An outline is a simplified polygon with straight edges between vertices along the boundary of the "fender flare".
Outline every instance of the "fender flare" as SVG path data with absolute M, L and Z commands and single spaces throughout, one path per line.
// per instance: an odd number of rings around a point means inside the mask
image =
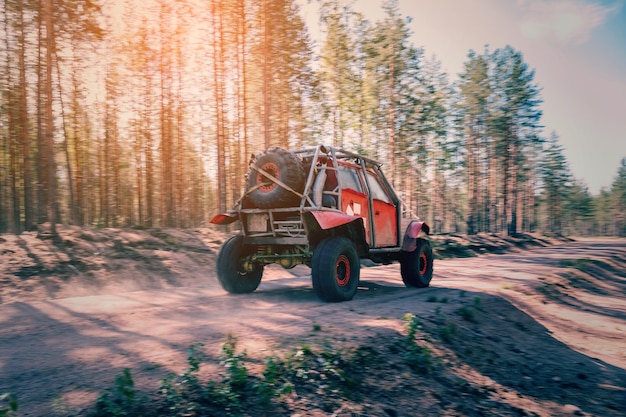
M 322 230 L 325 230 L 337 227 L 342 225 L 349 224 L 362 218 L 358 216 L 349 215 L 342 212 L 334 211 L 311 211 L 312 216 L 313 216 Z
M 405 232 L 402 246 L 402 250 L 406 252 L 414 252 L 417 248 L 417 240 L 421 233 L 423 232 L 428 235 L 430 232 L 430 227 L 424 222 L 413 220 L 408 226 Z
M 309 218 L 315 226 L 316 231 L 311 234 L 317 236 L 310 242 L 315 247 L 324 237 L 333 236 L 345 236 L 354 242 L 360 257 L 365 256 L 369 250 L 369 246 L 366 240 L 366 235 L 364 222 L 362 217 L 348 215 L 342 212 L 336 211 L 311 211 Z
M 237 213 L 233 212 L 225 212 L 227 213 L 222 213 L 214 216 L 210 221 L 210 223 L 220 225 L 225 225 L 230 224 L 238 220 L 239 219 L 239 215 Z

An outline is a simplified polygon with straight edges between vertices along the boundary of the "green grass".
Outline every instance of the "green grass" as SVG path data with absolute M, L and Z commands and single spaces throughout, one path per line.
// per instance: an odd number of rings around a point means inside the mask
M 408 313 L 402 318 L 405 323 L 405 327 L 407 331 L 407 335 L 404 340 L 403 353 L 405 362 L 411 369 L 419 374 L 428 374 L 432 368 L 433 360 L 431 351 L 427 346 L 423 346 L 417 343 L 416 337 L 418 329 L 421 325 L 420 320 L 412 314 Z
M 444 324 L 438 327 L 438 333 L 440 337 L 444 342 L 448 343 L 452 342 L 457 332 L 457 326 L 453 323 L 449 323 L 451 324 Z
M 465 320 L 469 322 L 476 323 L 477 321 L 475 310 L 468 306 L 464 306 L 457 310 L 458 314 Z
M 562 260 L 558 263 L 561 268 L 571 268 L 576 269 L 582 271 L 584 271 L 585 266 L 591 262 L 593 262 L 589 259 L 581 258 L 583 259 L 570 259 Z

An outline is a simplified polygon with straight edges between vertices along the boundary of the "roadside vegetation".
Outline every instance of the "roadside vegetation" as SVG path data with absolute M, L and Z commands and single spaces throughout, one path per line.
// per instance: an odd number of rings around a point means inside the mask
M 261 361 L 249 358 L 246 351 L 239 349 L 236 335 L 227 335 L 216 357 L 200 341 L 187 348 L 187 364 L 181 364 L 181 372 L 164 375 L 156 392 L 147 392 L 136 387 L 133 376 L 134 368 L 124 368 L 115 377 L 111 386 L 100 393 L 96 401 L 84 410 L 69 409 L 62 399 L 57 399 L 50 410 L 52 416 L 117 417 L 135 417 L 153 415 L 177 417 L 190 416 L 233 416 L 306 415 L 311 411 L 335 415 L 401 415 L 404 402 L 393 405 L 378 402 L 378 397 L 387 397 L 401 387 L 428 387 L 422 394 L 426 400 L 417 402 L 426 410 L 436 410 L 441 406 L 432 404 L 432 395 L 436 395 L 443 385 L 468 392 L 478 400 L 488 398 L 489 392 L 478 387 L 470 388 L 468 383 L 449 370 L 455 366 L 437 344 L 451 343 L 456 338 L 458 326 L 450 321 L 466 320 L 475 321 L 462 313 L 445 316 L 438 307 L 435 319 L 430 318 L 427 325 L 411 312 L 394 320 L 404 324 L 402 333 L 386 332 L 356 343 L 337 342 L 318 324 L 314 324 L 309 338 L 265 357 Z M 18 399 L 8 393 L 0 396 L 0 417 L 17 416 Z M 444 409 L 472 409 L 466 401 L 444 405 Z M 215 366 L 218 371 L 207 374 L 203 368 Z M 430 299 L 432 303 L 449 303 L 444 299 Z M 397 375 L 394 383 L 387 382 L 392 374 Z
M 18 402 L 15 396 L 9 393 L 0 393 L 0 417 L 6 417 L 15 416 L 18 409 Z
M 200 369 L 212 360 L 201 342 L 188 347 L 187 363 L 178 374 L 170 374 L 164 377 L 157 392 L 142 392 L 135 389 L 131 369 L 125 368 L 116 376 L 113 386 L 103 392 L 90 409 L 73 413 L 93 417 L 142 416 L 155 413 L 161 416 L 227 415 L 232 416 L 287 415 L 308 410 L 316 410 L 335 415 L 343 411 L 378 415 L 373 404 L 365 405 L 376 382 L 376 375 L 391 366 L 407 383 L 437 377 L 454 384 L 460 383 L 445 371 L 445 363 L 432 345 L 439 341 L 451 341 L 453 332 L 445 331 L 445 319 L 434 327 L 426 329 L 415 315 L 408 313 L 399 319 L 404 323 L 404 332 L 381 344 L 335 345 L 324 337 L 307 340 L 284 352 L 267 355 L 260 366 L 255 366 L 255 371 L 249 370 L 255 363 L 237 345 L 237 337 L 229 334 L 222 344 L 218 358 L 218 374 L 202 379 Z M 321 326 L 314 324 L 312 335 L 324 335 Z M 386 413 L 394 416 L 393 408 L 389 408 Z

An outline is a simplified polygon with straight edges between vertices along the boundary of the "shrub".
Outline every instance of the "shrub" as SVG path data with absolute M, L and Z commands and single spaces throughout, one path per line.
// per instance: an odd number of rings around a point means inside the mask
M 0 417 L 4 417 L 15 416 L 18 409 L 18 405 L 17 398 L 13 394 L 7 393 L 0 393 Z
M 432 353 L 429 347 L 417 345 L 416 338 L 417 330 L 421 324 L 420 320 L 412 314 L 408 313 L 403 318 L 406 324 L 407 335 L 405 339 L 404 354 L 404 361 L 413 370 L 421 374 L 425 374 L 429 373 L 432 362 Z
M 134 382 L 129 369 L 125 368 L 122 372 L 115 377 L 115 384 L 111 393 L 105 392 L 96 400 L 96 410 L 93 416 L 101 417 L 126 416 L 130 414 L 134 406 L 135 395 Z
M 459 313 L 463 319 L 470 322 L 476 323 L 477 321 L 475 311 L 471 308 L 467 306 L 464 306 L 457 310 L 458 315 Z

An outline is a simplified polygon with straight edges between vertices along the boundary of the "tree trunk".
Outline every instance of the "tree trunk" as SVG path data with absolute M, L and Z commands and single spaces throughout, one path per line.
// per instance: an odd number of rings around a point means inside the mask
M 72 222 L 76 222 L 77 217 L 76 208 L 77 206 L 75 201 L 74 186 L 74 176 L 72 170 L 72 165 L 69 150 L 69 142 L 66 121 L 65 108 L 62 93 L 61 85 L 60 66 L 58 60 L 56 60 L 57 80 L 58 86 L 59 100 L 61 111 L 61 120 L 63 136 L 63 148 L 65 159 L 67 173 L 69 194 L 69 220 Z
M 247 84 L 248 80 L 247 75 L 248 68 L 247 63 L 247 54 L 245 53 L 247 42 L 247 28 L 245 4 L 245 0 L 239 0 L 239 21 L 241 32 L 241 36 L 239 44 L 239 75 L 240 73 L 238 98 L 239 100 L 239 111 L 241 134 L 240 138 L 242 142 L 240 171 L 239 172 L 239 180 L 238 185 L 241 190 L 244 185 L 246 172 L 248 168 L 246 163 L 250 154 L 250 147 L 248 133 L 248 99 L 247 94 L 248 88 Z
M 27 100 L 28 96 L 27 92 L 26 69 L 25 59 L 26 49 L 26 44 L 25 39 L 26 35 L 24 19 L 23 1 L 19 0 L 18 3 L 20 24 L 19 43 L 20 47 L 19 62 L 19 93 L 20 97 L 19 104 L 19 114 L 20 140 L 22 144 L 24 195 L 24 225 L 27 230 L 32 230 L 35 222 L 33 208 L 33 185 L 32 176 L 30 140 L 29 129 L 29 120 Z
M 150 131 L 150 123 L 148 120 L 148 125 L 143 133 L 145 137 L 145 141 L 144 148 L 146 163 L 146 227 L 153 227 L 155 224 L 155 209 L 154 205 L 155 185 L 154 175 L 155 171 L 154 164 L 154 159 L 152 151 L 153 142 L 152 135 Z
M 467 150 L 468 187 L 467 232 L 468 235 L 473 235 L 477 233 L 478 192 L 478 181 L 477 158 L 476 154 L 477 150 L 477 143 L 475 127 L 470 127 L 468 139 Z
M 264 9 L 263 13 L 264 15 L 263 23 L 264 27 L 264 43 L 263 66 L 263 128 L 265 149 L 271 146 L 271 130 L 270 126 L 271 122 L 271 70 L 271 39 L 270 16 L 269 8 L 271 0 L 264 0 L 263 5 Z
M 511 145 L 511 159 L 509 163 L 510 172 L 508 180 L 510 181 L 509 192 L 510 190 L 510 220 L 508 226 L 508 235 L 513 236 L 517 234 L 518 230 L 518 199 L 519 195 L 518 184 L 518 177 L 519 173 L 518 164 L 518 148 L 517 139 L 514 135 Z
M 177 148 L 176 157 L 176 198 L 174 202 L 176 215 L 175 222 L 177 227 L 186 227 L 189 223 L 188 215 L 189 203 L 185 189 L 185 148 L 183 128 L 184 119 L 183 114 L 183 85 L 182 68 L 183 64 L 182 49 L 180 42 L 177 42 L 177 63 L 178 87 L 177 96 L 176 119 L 176 144 Z
M 395 98 L 395 54 L 393 40 L 390 44 L 391 50 L 390 58 L 389 75 L 390 76 L 389 83 L 389 136 L 388 140 L 389 152 L 389 165 L 392 171 L 391 176 L 392 186 L 395 186 L 397 182 L 397 170 L 395 156 L 395 121 L 396 117 Z
M 87 137 L 87 132 L 84 133 L 78 116 L 82 114 L 81 110 L 80 112 L 78 83 L 75 72 L 72 75 L 73 94 L 72 103 L 72 112 L 73 116 L 72 121 L 73 142 L 74 164 L 75 168 L 74 173 L 74 182 L 76 191 L 74 212 L 75 220 L 78 225 L 84 225 L 86 221 L 85 214 L 85 205 L 84 174 L 85 164 L 83 162 L 83 156 L 85 151 L 82 146 L 83 142 L 83 135 Z
M 44 33 L 45 29 L 44 20 L 43 2 L 39 2 L 38 25 L 37 62 L 37 103 L 36 132 L 37 136 L 36 143 L 37 147 L 36 154 L 36 174 L 37 188 L 36 192 L 37 200 L 37 224 L 45 223 L 47 216 L 47 170 L 46 144 L 44 134 L 44 115 L 45 101 L 44 92 L 45 76 L 42 57 L 42 49 L 44 49 Z
M 214 26 L 213 41 L 214 58 L 213 62 L 214 78 L 214 94 L 216 109 L 216 126 L 217 168 L 219 196 L 218 207 L 219 212 L 225 212 L 227 209 L 227 193 L 228 187 L 226 183 L 226 154 L 225 133 L 224 128 L 226 116 L 224 106 L 224 82 L 223 78 L 224 74 L 224 38 L 221 9 L 216 6 L 216 1 L 212 1 L 212 13 Z M 268 136 L 265 137 L 267 142 Z
M 19 122 L 19 98 L 14 93 L 14 82 L 12 78 L 13 70 L 11 66 L 12 61 L 10 56 L 12 51 L 9 40 L 7 35 L 5 42 L 7 57 L 5 69 L 7 86 L 6 87 L 6 124 L 7 148 L 9 161 L 7 172 L 9 183 L 11 204 L 9 209 L 8 222 L 10 227 L 15 234 L 21 233 L 21 229 L 20 196 L 18 188 L 18 173 L 20 169 L 18 162 L 19 155 L 18 142 L 21 136 Z M 5 21 L 5 30 L 7 34 L 9 33 L 8 18 Z
M 160 153 L 161 175 L 161 182 L 162 188 L 159 194 L 161 203 L 162 221 L 164 225 L 170 227 L 174 226 L 173 200 L 174 196 L 174 188 L 172 152 L 173 152 L 172 125 L 172 100 L 171 93 L 172 78 L 171 58 L 166 47 L 171 41 L 166 35 L 165 30 L 168 22 L 164 21 L 169 12 L 165 10 L 165 3 L 161 3 L 160 23 L 161 48 L 159 53 L 160 81 L 160 128 L 161 144 Z
M 53 9 L 52 0 L 44 0 L 44 10 L 46 33 L 46 61 L 45 63 L 46 69 L 44 95 L 45 99 L 45 124 L 44 137 L 47 160 L 47 176 L 48 180 L 47 189 L 47 216 L 50 223 L 50 233 L 53 237 L 57 235 L 56 224 L 58 220 L 58 215 L 56 205 L 56 171 L 54 137 L 53 100 L 52 75 L 54 54 L 55 54 L 55 39 Z

